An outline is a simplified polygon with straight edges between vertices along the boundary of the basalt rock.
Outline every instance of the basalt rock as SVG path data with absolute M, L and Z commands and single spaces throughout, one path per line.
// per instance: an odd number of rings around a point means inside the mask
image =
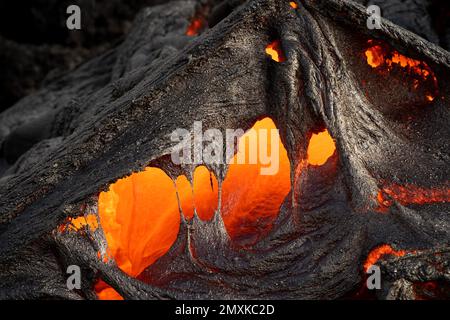
M 383 18 L 381 29 L 368 30 L 366 8 L 357 3 L 343 0 L 303 0 L 293 10 L 288 1 L 270 0 L 246 1 L 227 1 L 214 5 L 191 1 L 176 1 L 144 9 L 137 17 L 130 32 L 122 43 L 27 97 L 0 115 L 0 141 L 4 158 L 15 164 L 5 166 L 0 185 L 0 298 L 95 298 L 93 284 L 99 277 L 127 299 L 198 298 L 336 299 L 346 297 L 363 285 L 366 276 L 362 265 L 372 250 L 383 243 L 407 252 L 404 256 L 380 260 L 385 281 L 381 298 L 413 298 L 409 284 L 435 281 L 448 284 L 448 250 L 450 246 L 449 189 L 449 141 L 450 53 Z M 116 267 L 114 260 L 102 261 L 96 253 L 105 249 L 105 237 L 101 229 L 70 233 L 58 228 L 69 218 L 97 211 L 97 195 L 116 180 L 153 164 L 170 173 L 172 169 L 168 159 L 174 143 L 168 138 L 174 129 L 190 127 L 194 121 L 201 120 L 205 128 L 250 128 L 255 121 L 270 116 L 277 125 L 294 173 L 305 157 L 308 139 L 314 133 L 326 127 L 336 142 L 336 152 L 324 166 L 302 170 L 299 175 L 292 174 L 292 190 L 285 200 L 271 232 L 249 250 L 235 247 L 227 234 L 219 211 L 208 221 L 182 219 L 177 240 L 169 252 L 134 279 Z M 424 86 L 413 87 L 412 66 L 405 72 L 401 62 L 388 65 L 383 69 L 369 65 L 366 53 L 376 43 L 394 57 L 407 57 L 432 71 L 432 97 Z M 83 289 L 70 292 L 65 286 L 65 269 L 70 264 L 80 265 L 84 271 Z M 197 38 L 185 34 L 193 17 L 201 11 L 209 25 Z M 279 39 L 286 61 L 277 63 L 264 53 L 266 45 Z M 436 263 L 443 268 L 422 274 L 419 266 L 428 267 Z M 218 178 L 227 168 L 215 168 Z

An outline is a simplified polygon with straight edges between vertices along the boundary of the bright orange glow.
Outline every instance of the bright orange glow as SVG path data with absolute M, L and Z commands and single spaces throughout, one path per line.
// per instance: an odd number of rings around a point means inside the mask
M 120 180 L 110 186 L 109 191 L 100 193 L 98 202 L 100 221 L 106 237 L 110 254 L 114 257 L 119 268 L 128 274 L 135 277 L 156 260 L 167 252 L 176 239 L 178 232 L 180 220 L 179 211 L 174 182 L 160 169 L 151 167 L 140 173 L 135 173 L 128 177 Z
M 295 2 L 291 1 L 290 4 L 290 5 L 293 9 L 297 9 L 298 8 L 298 4 Z
M 186 35 L 191 36 L 197 36 L 200 32 L 203 29 L 204 25 L 203 19 L 196 17 L 194 17 L 191 22 L 186 32 Z
M 95 285 L 95 290 L 97 294 L 99 300 L 123 300 L 123 297 L 115 290 L 103 281 L 99 280 Z
M 192 219 L 194 215 L 194 199 L 192 186 L 186 177 L 187 176 L 181 175 L 176 180 L 176 188 L 180 203 L 181 209 L 184 215 L 188 219 Z
M 366 50 L 365 54 L 367 58 L 367 62 L 372 68 L 376 68 L 382 65 L 385 61 L 383 50 L 381 46 L 377 45 Z
M 403 55 L 396 51 L 389 52 L 384 48 L 380 45 L 374 45 L 366 50 L 365 54 L 367 58 L 367 62 L 372 68 L 376 68 L 386 66 L 390 69 L 395 64 L 396 64 L 403 68 L 409 68 L 413 72 L 426 78 L 432 73 L 427 64 L 424 62 L 407 57 Z
M 226 228 L 231 238 L 237 240 L 244 238 L 251 238 L 253 243 L 269 232 L 283 202 L 290 190 L 290 163 L 285 149 L 277 133 L 276 137 L 277 141 L 273 141 L 269 137 L 267 145 L 271 154 L 279 153 L 279 171 L 273 175 L 260 175 L 261 168 L 266 167 L 258 156 L 257 164 L 237 164 L 238 157 L 250 159 L 251 141 L 257 141 L 250 136 L 259 137 L 266 131 L 270 134 L 271 130 L 277 130 L 274 123 L 269 117 L 255 123 L 253 127 L 254 131 L 249 131 L 239 139 L 239 150 L 231 162 L 226 178 L 223 183 L 222 206 L 222 214 Z M 271 146 L 276 142 L 278 143 L 278 150 Z
M 333 155 L 336 149 L 335 143 L 333 139 L 329 133 L 327 129 L 317 134 L 313 134 L 309 142 L 307 150 L 307 161 L 309 165 L 315 165 L 319 166 L 325 164 L 329 158 Z
M 70 218 L 68 219 L 68 223 L 63 224 L 60 228 L 60 231 L 68 230 L 71 231 L 77 231 L 82 230 L 82 229 L 87 226 L 93 233 L 98 227 L 98 223 L 96 215 L 92 214 L 89 214 L 85 216 L 80 216 L 76 218 Z
M 218 206 L 218 183 L 215 175 L 204 166 L 200 166 L 195 169 L 194 173 L 193 186 L 191 184 L 185 176 L 179 176 L 176 180 L 177 191 L 183 213 L 187 219 L 192 219 L 194 215 L 194 209 L 201 220 L 210 220 L 213 216 Z
M 208 170 L 205 166 L 197 167 L 194 173 L 194 200 L 195 206 L 197 213 L 202 220 L 210 220 L 213 216 L 218 207 L 218 183 L 216 178 L 214 174 Z
M 218 206 L 219 185 L 216 177 L 204 166 L 200 166 L 195 169 L 193 176 L 193 187 L 185 176 L 179 176 L 174 182 L 161 169 L 150 167 L 141 172 L 135 173 L 112 184 L 108 191 L 100 194 L 98 203 L 100 220 L 108 245 L 108 252 L 115 260 L 120 269 L 131 276 L 136 277 L 146 268 L 168 251 L 176 239 L 179 230 L 180 218 L 179 207 L 187 218 L 192 219 L 195 210 L 202 220 L 208 220 L 212 218 Z M 245 245 L 254 243 L 269 231 L 282 203 L 290 190 L 290 166 L 286 151 L 282 144 L 274 122 L 267 118 L 256 123 L 252 129 L 239 139 L 239 150 L 234 157 L 222 186 L 222 213 L 226 229 L 232 239 L 238 240 L 245 239 Z M 242 164 L 235 159 L 245 154 L 245 160 L 250 158 L 249 151 L 254 150 L 260 153 L 262 133 L 272 131 L 277 134 L 267 137 L 267 155 L 270 160 L 278 159 L 277 170 L 273 175 L 261 175 L 261 171 L 274 163 L 263 162 L 259 156 L 255 164 Z M 100 299 L 112 299 L 120 297 L 114 290 L 102 282 L 98 282 L 95 288 Z M 258 140 L 251 140 L 249 136 L 257 134 Z M 250 142 L 259 144 L 251 149 Z M 273 150 L 272 145 L 279 147 Z
M 364 271 L 367 272 L 369 268 L 373 265 L 377 263 L 377 262 L 382 256 L 387 255 L 392 255 L 398 257 L 404 256 L 407 252 L 403 250 L 397 250 L 399 251 L 394 250 L 391 246 L 387 244 L 384 244 L 372 250 L 369 254 L 364 264 Z
M 392 206 L 392 201 L 395 200 L 401 204 L 404 205 L 416 204 L 421 205 L 435 203 L 446 203 L 450 202 L 450 188 L 446 187 L 438 188 L 424 188 L 409 184 L 403 185 L 391 184 L 383 187 L 378 193 L 377 198 L 379 205 L 378 211 L 382 212 L 386 212 L 388 207 Z
M 278 40 L 276 40 L 269 44 L 266 48 L 266 54 L 268 54 L 272 59 L 273 60 L 277 62 L 283 62 L 286 60 L 284 56 L 283 52 L 281 48 L 281 42 Z
M 431 102 L 435 99 L 437 92 L 437 79 L 429 66 L 423 61 L 416 60 L 405 56 L 394 50 L 390 50 L 385 46 L 381 44 L 377 44 L 372 40 L 368 41 L 370 47 L 364 52 L 367 59 L 367 64 L 375 69 L 384 70 L 388 72 L 392 71 L 394 65 L 403 68 L 407 73 L 417 76 L 412 82 L 412 89 L 417 90 L 419 86 L 419 82 L 417 78 L 421 79 L 422 82 L 430 82 L 431 86 L 433 89 L 425 94 L 426 101 Z

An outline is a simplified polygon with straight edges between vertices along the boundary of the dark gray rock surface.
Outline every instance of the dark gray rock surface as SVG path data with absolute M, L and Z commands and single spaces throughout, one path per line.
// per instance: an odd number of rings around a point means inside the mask
M 252 298 L 331 299 L 343 297 L 359 286 L 363 278 L 362 264 L 369 251 L 381 243 L 390 243 L 396 248 L 429 250 L 450 245 L 449 202 L 420 205 L 404 205 L 395 201 L 386 214 L 377 213 L 376 194 L 385 181 L 403 185 L 417 185 L 426 188 L 448 188 L 450 154 L 448 149 L 449 127 L 450 53 L 385 19 L 380 30 L 367 30 L 365 8 L 353 2 L 341 0 L 305 0 L 296 12 L 285 2 L 273 0 L 254 0 L 241 5 L 234 2 L 232 14 L 214 18 L 218 23 L 195 39 L 184 35 L 190 20 L 200 7 L 193 1 L 183 1 L 144 9 L 136 19 L 132 29 L 122 43 L 20 101 L 13 107 L 0 115 L 0 139 L 4 156 L 20 159 L 5 171 L 0 182 L 0 284 L 0 298 L 32 298 L 31 292 L 53 293 L 55 297 L 73 298 L 73 293 L 63 291 L 60 283 L 45 291 L 36 289 L 55 275 L 55 260 L 47 250 L 40 271 L 31 268 L 29 274 L 15 269 L 43 256 L 29 251 L 45 241 L 60 256 L 61 272 L 71 260 L 96 273 L 126 298 Z M 103 240 L 102 235 L 60 233 L 56 229 L 67 217 L 83 214 L 86 204 L 95 208 L 98 193 L 116 180 L 151 164 L 159 166 L 171 175 L 174 170 L 166 159 L 173 147 L 168 135 L 176 128 L 189 128 L 195 120 L 202 120 L 204 128 L 250 128 L 255 121 L 264 116 L 272 116 L 279 129 L 293 168 L 305 157 L 307 142 L 311 132 L 327 127 L 336 142 L 337 152 L 324 167 L 306 170 L 292 182 L 297 201 L 292 204 L 287 196 L 272 232 L 251 250 L 236 250 L 230 242 L 219 212 L 211 222 L 182 221 L 178 240 L 169 253 L 141 274 L 138 280 L 129 278 L 111 262 L 103 263 L 95 255 Z M 366 63 L 364 54 L 368 39 L 376 39 L 407 56 L 426 62 L 435 74 L 439 85 L 439 94 L 431 104 L 419 97 L 407 94 L 401 73 L 385 76 L 376 74 Z M 280 39 L 287 59 L 284 63 L 273 62 L 263 51 L 273 39 Z M 28 277 L 27 286 L 17 285 L 16 277 Z M 78 297 L 90 298 L 94 293 L 86 288 Z M 227 168 L 212 168 L 219 179 Z M 192 256 L 187 240 L 196 247 L 197 256 Z

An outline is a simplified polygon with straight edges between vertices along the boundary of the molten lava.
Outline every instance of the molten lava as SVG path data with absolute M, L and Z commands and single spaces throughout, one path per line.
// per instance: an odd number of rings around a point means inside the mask
M 404 68 L 408 69 L 412 72 L 420 76 L 425 80 L 432 75 L 432 72 L 428 65 L 424 62 L 407 57 L 394 50 L 390 52 L 380 44 L 375 44 L 377 45 L 373 45 L 366 50 L 365 54 L 367 58 L 367 62 L 372 68 L 387 67 L 390 71 L 394 64 Z M 372 41 L 369 41 L 369 45 L 373 43 Z
M 378 193 L 377 198 L 379 205 L 378 211 L 382 212 L 386 212 L 387 208 L 391 206 L 394 200 L 405 206 L 405 205 L 416 204 L 420 205 L 436 203 L 446 203 L 450 202 L 450 187 L 434 188 L 430 188 L 428 189 L 409 184 L 404 185 L 390 184 L 383 187 Z
M 273 60 L 277 62 L 284 62 L 286 59 L 283 52 L 281 48 L 281 43 L 279 40 L 275 40 L 267 46 L 265 51 L 272 59 Z
M 179 176 L 176 180 L 177 193 L 180 203 L 181 210 L 187 219 L 192 219 L 195 211 L 200 219 L 205 220 L 210 220 L 217 209 L 218 203 L 218 183 L 215 175 L 204 166 L 199 166 L 194 170 L 193 185 L 192 185 L 185 176 Z
M 71 231 L 79 231 L 87 227 L 93 232 L 97 230 L 98 226 L 98 223 L 97 218 L 95 214 L 88 214 L 88 215 L 75 218 L 69 218 L 67 222 L 60 226 L 59 230 L 61 231 L 61 232 L 66 230 Z
M 201 166 L 196 168 L 194 172 L 194 202 L 197 213 L 201 220 L 210 220 L 213 216 L 218 207 L 218 182 L 214 174 L 208 170 L 205 166 Z
M 372 265 L 376 264 L 379 259 L 385 255 L 392 255 L 397 257 L 401 257 L 405 255 L 407 252 L 403 250 L 394 250 L 391 246 L 387 244 L 380 245 L 382 246 L 377 247 L 370 252 L 364 264 L 364 270 L 367 274 L 367 272 Z
M 428 102 L 433 102 L 438 93 L 438 84 L 437 79 L 433 72 L 426 62 L 413 59 L 405 56 L 394 50 L 390 50 L 385 44 L 377 43 L 373 40 L 369 40 L 368 43 L 370 47 L 364 52 L 367 59 L 367 64 L 382 73 L 391 72 L 394 68 L 398 68 L 402 70 L 412 78 L 411 82 L 413 90 L 417 90 L 420 84 L 424 88 L 425 96 L 425 100 Z
M 99 196 L 98 206 L 101 225 L 105 234 L 110 254 L 114 257 L 119 268 L 131 276 L 135 277 L 141 273 L 145 268 L 167 252 L 176 239 L 180 222 L 179 209 L 174 182 L 161 169 L 149 167 L 142 172 L 135 173 L 128 177 L 120 180 L 110 186 L 108 192 L 102 192 Z
M 269 117 L 255 123 L 251 130 L 239 139 L 238 152 L 231 161 L 227 175 L 223 183 L 222 206 L 222 214 L 226 228 L 231 238 L 235 240 L 246 239 L 245 244 L 255 243 L 271 229 L 272 225 L 278 214 L 280 207 L 291 188 L 290 179 L 290 164 L 287 153 L 276 130 L 275 141 L 262 138 L 276 128 L 274 123 Z M 255 139 L 251 139 L 251 134 L 259 138 L 258 148 L 262 148 L 261 141 L 267 140 L 267 148 L 272 155 L 278 154 L 279 164 L 278 171 L 273 175 L 261 175 L 261 169 L 267 165 L 259 158 L 256 164 L 238 164 L 236 159 L 240 156 L 246 159 L 250 158 L 250 150 L 249 141 L 255 142 Z
M 186 31 L 186 35 L 191 36 L 197 36 L 204 27 L 205 26 L 204 21 L 205 20 L 200 17 L 195 16 L 192 20 Z
M 308 164 L 313 165 L 320 166 L 326 163 L 329 158 L 333 155 L 336 149 L 336 144 L 326 128 L 324 131 L 312 135 L 307 149 L 307 160 Z
M 115 260 L 119 268 L 131 276 L 136 277 L 147 267 L 167 252 L 176 240 L 180 223 L 180 208 L 187 219 L 191 219 L 195 211 L 202 220 L 210 220 L 216 211 L 219 201 L 219 186 L 216 177 L 204 165 L 195 169 L 193 176 L 193 186 L 185 176 L 180 176 L 174 181 L 165 174 L 161 169 L 150 167 L 141 172 L 135 173 L 112 184 L 108 191 L 100 194 L 98 203 L 100 222 L 106 237 L 109 253 Z M 277 216 L 281 205 L 290 190 L 290 165 L 287 153 L 282 143 L 275 125 L 271 119 L 267 118 L 256 123 L 252 129 L 239 139 L 239 148 L 230 165 L 225 179 L 222 185 L 222 204 L 221 211 L 226 229 L 232 239 L 244 245 L 252 245 L 268 232 Z M 240 163 L 235 159 L 244 153 L 246 160 L 249 152 L 266 148 L 267 156 L 276 155 L 278 165 L 277 170 L 273 175 L 261 175 L 261 169 L 268 167 L 267 159 L 260 159 L 254 164 Z M 120 295 L 100 280 L 95 286 L 99 299 L 119 299 Z M 276 135 L 270 135 L 271 139 L 260 139 L 271 130 L 276 130 Z M 254 149 L 247 146 L 251 143 L 257 143 Z M 256 135 L 259 139 L 250 139 L 250 135 Z M 268 145 L 262 146 L 260 141 L 265 141 Z
M 123 297 L 116 291 L 106 283 L 104 281 L 100 280 L 95 284 L 95 290 L 97 294 L 98 299 L 101 300 L 123 300 Z

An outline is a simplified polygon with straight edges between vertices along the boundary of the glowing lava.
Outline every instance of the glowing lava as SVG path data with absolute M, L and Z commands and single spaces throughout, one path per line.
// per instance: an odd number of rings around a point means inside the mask
M 191 36 L 197 36 L 204 27 L 204 22 L 202 18 L 198 17 L 194 17 L 191 22 L 186 31 L 186 35 Z
M 405 206 L 412 204 L 416 204 L 420 205 L 436 203 L 446 203 L 450 202 L 450 188 L 446 187 L 438 188 L 429 188 L 429 189 L 410 184 L 402 185 L 390 184 L 383 187 L 378 193 L 377 198 L 379 205 L 378 211 L 382 212 L 386 212 L 388 207 L 392 205 L 394 200 Z
M 98 223 L 97 218 L 95 214 L 88 214 L 88 215 L 75 218 L 69 218 L 67 223 L 61 225 L 59 229 L 61 232 L 66 230 L 71 231 L 79 231 L 87 227 L 93 232 L 97 230 L 98 226 Z
M 108 252 L 115 260 L 119 268 L 131 276 L 135 277 L 167 252 L 176 240 L 180 223 L 180 207 L 186 218 L 191 219 L 195 211 L 202 220 L 210 220 L 216 211 L 219 201 L 219 186 L 216 177 L 204 165 L 195 169 L 193 176 L 193 187 L 185 176 L 180 176 L 174 181 L 160 169 L 152 167 L 147 168 L 142 172 L 135 173 L 112 184 L 107 192 L 102 192 L 99 196 L 98 205 L 100 221 L 108 244 Z M 221 211 L 226 229 L 232 239 L 247 245 L 253 244 L 268 232 L 277 216 L 281 205 L 290 190 L 290 165 L 286 150 L 282 144 L 274 122 L 267 118 L 256 123 L 252 129 L 239 139 L 239 148 L 230 165 L 225 179 L 222 185 L 222 206 Z M 251 158 L 248 153 L 264 147 L 271 159 L 277 158 L 277 171 L 272 175 L 261 175 L 261 169 L 268 167 L 267 159 L 260 159 L 254 164 L 241 163 L 235 160 L 244 153 L 244 159 Z M 95 287 L 99 299 L 119 299 L 120 295 L 100 280 Z M 254 134 L 260 138 L 273 130 L 277 133 L 264 140 L 267 144 L 263 146 L 260 139 L 255 140 L 250 138 Z M 248 147 L 250 143 L 257 143 L 256 148 Z
M 142 172 L 135 173 L 128 177 L 120 180 L 110 186 L 109 191 L 100 193 L 98 203 L 100 222 L 106 237 L 110 254 L 114 257 L 118 266 L 126 273 L 134 277 L 140 274 L 145 268 L 167 252 L 176 239 L 180 222 L 179 209 L 174 182 L 161 169 L 149 167 Z
M 336 144 L 326 128 L 324 131 L 312 135 L 307 149 L 307 160 L 308 164 L 320 166 L 326 163 L 329 158 L 333 155 L 336 149 Z
M 281 48 L 281 43 L 279 40 L 275 40 L 267 46 L 265 51 L 272 59 L 273 60 L 277 62 L 283 62 L 286 60 L 284 56 L 284 54 Z
M 392 255 L 397 257 L 401 257 L 405 255 L 407 252 L 403 250 L 394 250 L 391 246 L 387 244 L 384 244 L 377 247 L 370 252 L 364 264 L 364 270 L 367 274 L 368 269 L 373 265 L 376 264 L 379 259 L 385 255 Z
M 435 99 L 438 91 L 438 86 L 437 79 L 431 69 L 426 62 L 413 59 L 405 56 L 394 50 L 390 50 L 387 46 L 381 43 L 377 43 L 373 40 L 369 40 L 368 43 L 370 47 L 364 52 L 367 60 L 367 64 L 373 68 L 383 72 L 391 72 L 394 67 L 401 68 L 409 75 L 413 76 L 412 87 L 415 91 L 418 88 L 420 83 L 428 83 L 428 88 L 423 89 L 426 91 L 425 96 L 426 101 L 431 102 Z
M 403 68 L 409 68 L 411 71 L 425 79 L 430 76 L 432 72 L 428 65 L 424 62 L 407 57 L 394 50 L 392 52 L 388 52 L 387 50 L 380 45 L 374 45 L 366 50 L 365 54 L 367 58 L 367 63 L 373 68 L 378 68 L 386 65 L 390 70 L 393 66 L 395 64 Z
M 102 280 L 99 280 L 95 285 L 95 290 L 97 294 L 98 299 L 101 300 L 124 300 L 122 296 L 115 290 Z
M 298 8 L 298 4 L 295 2 L 292 1 L 289 3 L 290 5 L 293 9 L 297 9 Z
M 246 244 L 253 244 L 269 231 L 278 214 L 280 207 L 290 190 L 290 163 L 285 149 L 280 139 L 274 123 L 269 117 L 256 123 L 250 131 L 239 139 L 239 150 L 231 162 L 226 178 L 223 183 L 222 208 L 222 214 L 226 228 L 231 238 L 237 240 L 246 238 Z M 237 157 L 242 156 L 248 159 L 251 148 L 248 141 L 258 144 L 258 148 L 262 147 L 260 142 L 264 134 L 270 133 L 272 129 L 277 134 L 267 138 L 267 147 L 271 154 L 278 153 L 279 165 L 278 171 L 272 175 L 261 175 L 261 168 L 268 166 L 259 159 L 256 164 L 237 164 Z M 258 137 L 259 143 L 252 137 Z

